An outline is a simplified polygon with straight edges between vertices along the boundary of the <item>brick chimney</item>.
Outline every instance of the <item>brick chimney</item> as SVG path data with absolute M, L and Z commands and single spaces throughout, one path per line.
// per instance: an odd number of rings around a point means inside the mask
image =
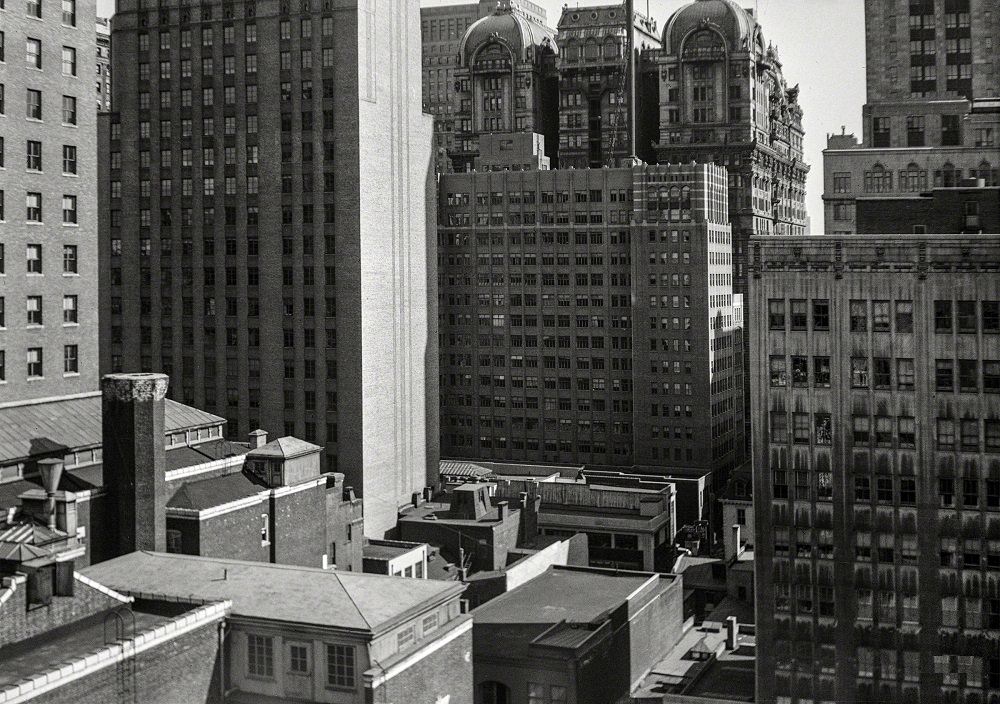
M 167 375 L 151 373 L 108 374 L 102 378 L 103 478 L 108 497 L 109 550 L 113 557 L 139 550 L 166 551 L 164 400 L 169 382 Z

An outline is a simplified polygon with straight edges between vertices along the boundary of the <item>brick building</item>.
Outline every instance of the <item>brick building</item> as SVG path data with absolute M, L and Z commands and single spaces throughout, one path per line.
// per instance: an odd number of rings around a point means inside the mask
M 1000 186 L 986 187 L 982 179 L 964 181 L 959 187 L 938 188 L 905 197 L 884 194 L 858 197 L 856 201 L 856 228 L 858 234 L 971 234 L 1000 232 Z
M 760 238 L 752 241 L 751 306 L 763 313 L 750 324 L 754 430 L 754 478 L 758 701 L 864 703 L 919 702 L 996 702 L 1000 685 L 1000 371 L 1000 244 L 995 236 L 884 235 L 878 238 Z
M 674 645 L 682 634 L 682 582 L 678 576 L 557 566 L 480 607 L 473 613 L 474 665 L 477 704 L 520 704 L 533 701 L 593 704 L 621 701 Z
M 219 671 L 220 634 L 232 603 L 221 599 L 211 603 L 167 602 L 127 596 L 74 570 L 74 559 L 83 551 L 28 548 L 0 541 L 0 702 L 34 701 L 97 704 L 119 701 L 138 701 L 162 704 L 179 702 L 222 702 L 226 699 Z
M 860 142 L 851 134 L 830 135 L 824 155 L 824 187 L 825 231 L 830 234 L 861 233 L 858 213 L 862 199 L 916 198 L 919 193 L 934 188 L 959 186 L 965 178 L 981 178 L 990 186 L 1000 186 L 1000 92 L 997 87 L 1000 76 L 1000 54 L 994 41 L 1000 30 L 1000 16 L 991 0 L 913 0 L 869 0 L 865 2 L 867 100 L 862 112 L 863 136 Z
M 188 604 L 231 602 L 231 615 L 222 634 L 228 702 L 308 701 L 352 703 L 412 701 L 417 692 L 421 701 L 472 704 L 472 619 L 462 613 L 460 598 L 464 586 L 455 583 L 206 558 L 139 551 L 86 569 L 85 574 L 127 594 Z
M 0 117 L 4 124 L 0 141 L 0 403 L 94 391 L 98 379 L 97 213 L 96 166 L 97 145 L 96 112 L 92 107 L 92 59 L 95 55 L 94 4 L 69 0 L 64 3 L 27 2 L 0 7 Z
M 242 437 L 260 427 L 323 447 L 324 470 L 343 472 L 365 502 L 366 530 L 378 538 L 394 525 L 396 510 L 413 493 L 434 482 L 437 464 L 436 317 L 431 137 L 431 119 L 420 113 L 418 82 L 417 4 L 328 2 L 294 4 L 270 0 L 232 5 L 217 1 L 195 7 L 173 0 L 149 9 L 137 2 L 119 2 L 113 24 L 114 107 L 102 129 L 102 366 L 105 371 L 162 371 L 174 378 L 173 397 L 226 417 L 229 437 Z
M 142 547 L 172 552 L 362 571 L 363 520 L 361 503 L 341 473 L 322 473 L 318 447 L 292 437 L 267 442 L 262 430 L 251 435 L 250 443 L 240 444 L 222 439 L 224 419 L 183 406 L 162 396 L 167 379 L 161 375 L 117 375 L 105 379 L 103 404 L 94 396 L 0 409 L 0 419 L 7 420 L 0 444 L 10 479 L 0 485 L 0 508 L 16 511 L 0 528 L 18 535 L 18 542 L 44 544 L 78 538 L 86 550 L 80 564 L 95 563 Z M 56 466 L 57 479 L 51 488 L 45 482 L 47 462 Z M 51 492 L 56 511 L 51 524 L 46 503 Z M 52 431 L 52 435 L 38 435 L 39 427 Z
M 439 209 L 442 447 L 446 456 L 482 459 L 615 466 L 698 467 L 721 476 L 742 461 L 744 444 L 742 298 L 732 294 L 732 257 L 725 172 L 714 164 L 603 169 L 512 171 L 441 175 Z

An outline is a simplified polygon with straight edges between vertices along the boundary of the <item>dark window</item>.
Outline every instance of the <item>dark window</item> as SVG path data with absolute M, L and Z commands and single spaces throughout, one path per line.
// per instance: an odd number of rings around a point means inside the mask
M 851 300 L 849 305 L 850 315 L 850 328 L 851 332 L 866 332 L 868 328 L 868 320 L 867 301 L 863 300 Z
M 785 301 L 782 299 L 771 299 L 768 303 L 769 328 L 773 330 L 785 330 Z
M 825 299 L 816 299 L 812 301 L 813 313 L 813 326 L 814 330 L 829 330 L 830 324 L 830 316 L 829 300 Z
M 935 365 L 935 388 L 939 391 L 946 391 L 950 392 L 954 390 L 954 362 L 951 360 L 944 360 L 938 359 Z
M 935 332 L 940 333 L 949 333 L 953 332 L 953 308 L 952 301 L 949 300 L 945 301 L 934 301 L 935 319 Z
M 976 301 L 958 301 L 957 305 L 958 313 L 958 329 L 959 333 L 976 333 L 977 329 L 977 320 Z
M 813 364 L 814 384 L 819 387 L 830 387 L 830 358 L 826 356 L 818 356 L 813 358 Z
M 791 330 L 806 330 L 808 325 L 808 309 L 806 300 L 791 300 Z
M 887 358 L 875 357 L 873 360 L 873 374 L 874 388 L 879 389 L 887 389 L 891 387 L 892 367 L 892 358 Z

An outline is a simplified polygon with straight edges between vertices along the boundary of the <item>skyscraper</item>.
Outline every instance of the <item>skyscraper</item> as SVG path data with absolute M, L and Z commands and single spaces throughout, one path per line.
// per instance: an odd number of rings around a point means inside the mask
M 857 233 L 856 209 L 859 199 L 915 196 L 936 187 L 961 187 L 965 178 L 983 179 L 988 186 L 1000 185 L 1000 16 L 1000 11 L 993 0 L 866 0 L 867 102 L 863 109 L 863 137 L 860 144 L 853 135 L 831 135 L 824 153 L 825 232 L 832 234 Z
M 980 235 L 889 235 L 876 238 L 755 238 L 751 243 L 750 306 L 762 314 L 750 319 L 754 474 L 758 702 L 794 703 L 994 702 L 1000 686 L 1000 264 L 999 239 Z
M 97 274 L 96 112 L 93 107 L 92 59 L 95 55 L 94 4 L 67 0 L 57 3 L 32 0 L 0 7 L 0 219 L 0 403 L 94 391 L 97 387 L 98 363 L 97 340 L 98 311 Z
M 430 120 L 420 111 L 419 11 L 415 3 L 277 1 L 188 3 L 168 0 L 151 9 L 136 0 L 121 1 L 113 25 L 114 112 L 107 117 L 102 206 L 102 366 L 107 371 L 156 370 L 171 375 L 173 396 L 227 417 L 227 432 L 239 437 L 256 428 L 296 436 L 324 447 L 325 471 L 341 471 L 364 498 L 366 532 L 380 536 L 394 525 L 398 506 L 435 479 L 437 468 L 436 312 L 434 238 Z

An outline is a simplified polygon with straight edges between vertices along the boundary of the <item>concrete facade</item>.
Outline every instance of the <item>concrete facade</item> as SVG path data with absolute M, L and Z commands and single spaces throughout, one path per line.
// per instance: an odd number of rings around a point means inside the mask
M 1000 601 L 997 597 L 1000 567 L 1000 411 L 1000 247 L 995 236 L 883 236 L 876 238 L 762 238 L 752 241 L 751 305 L 762 314 L 750 325 L 754 418 L 754 479 L 758 701 L 864 703 L 990 701 L 1000 687 Z
M 6 4 L 0 11 L 4 45 L 0 57 L 0 92 L 0 269 L 0 403 L 94 391 L 98 382 L 97 142 L 96 112 L 93 108 L 94 3 L 77 2 L 64 14 L 60 3 Z
M 102 211 L 103 369 L 110 371 L 161 370 L 173 377 L 172 396 L 224 415 L 234 438 L 257 428 L 303 438 L 322 447 L 325 470 L 343 472 L 365 503 L 365 529 L 378 538 L 394 525 L 396 509 L 414 492 L 437 481 L 436 315 L 431 120 L 420 112 L 417 3 L 376 4 L 370 0 L 333 0 L 294 12 L 276 0 L 232 7 L 217 2 L 197 8 L 171 2 L 152 12 L 130 2 L 119 4 L 113 27 L 114 112 L 107 117 Z

